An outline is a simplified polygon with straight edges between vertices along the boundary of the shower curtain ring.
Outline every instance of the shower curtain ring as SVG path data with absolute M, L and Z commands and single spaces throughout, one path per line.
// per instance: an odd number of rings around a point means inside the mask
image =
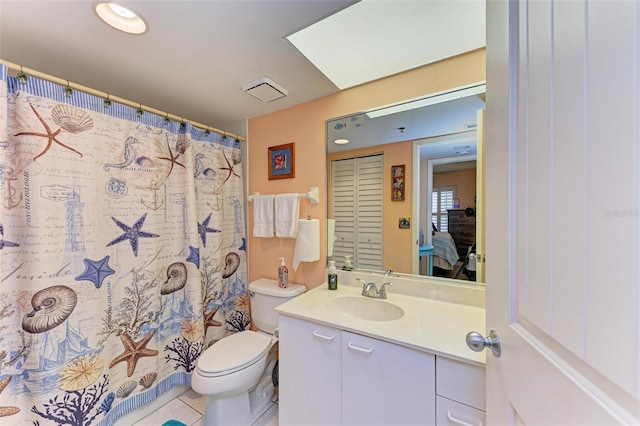
M 111 105 L 112 101 L 110 99 L 110 94 L 107 93 L 107 96 L 105 100 L 104 101 L 104 107 L 107 108 Z
M 210 130 L 208 125 L 207 128 L 205 132 L 205 136 L 209 136 L 210 134 Z
M 26 84 L 28 77 L 26 73 L 24 73 L 22 64 L 20 67 L 20 72 L 18 72 L 17 77 L 17 78 L 21 84 Z
M 69 80 L 67 80 L 67 84 L 65 88 L 64 87 L 64 92 L 67 97 L 69 97 L 73 94 L 73 90 L 70 86 Z
M 140 103 L 139 106 L 136 111 L 137 117 L 142 117 L 143 113 L 144 115 L 144 109 L 143 111 L 142 107 Z
M 170 120 L 168 112 L 167 112 L 165 117 L 164 120 L 165 124 L 169 124 Z

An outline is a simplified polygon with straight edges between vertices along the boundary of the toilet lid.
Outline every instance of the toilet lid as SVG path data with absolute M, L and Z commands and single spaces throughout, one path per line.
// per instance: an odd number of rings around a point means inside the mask
M 251 364 L 262 357 L 270 348 L 273 340 L 268 336 L 255 332 L 247 330 L 227 337 L 217 342 L 209 348 L 198 358 L 197 367 L 200 371 L 206 374 L 214 375 L 222 373 L 227 374 L 241 369 L 245 366 Z

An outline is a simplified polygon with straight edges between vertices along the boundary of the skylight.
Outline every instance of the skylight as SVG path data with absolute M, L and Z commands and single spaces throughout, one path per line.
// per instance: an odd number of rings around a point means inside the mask
M 485 0 L 439 0 L 425 1 L 397 0 L 391 1 L 363 0 L 286 38 L 340 89 L 345 89 L 466 52 L 485 47 Z

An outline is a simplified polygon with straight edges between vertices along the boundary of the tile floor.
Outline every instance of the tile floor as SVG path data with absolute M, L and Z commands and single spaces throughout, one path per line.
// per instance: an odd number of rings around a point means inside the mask
M 159 426 L 170 420 L 177 420 L 189 426 L 205 426 L 203 423 L 203 417 L 205 402 L 205 398 L 190 389 L 174 399 L 164 406 L 136 423 L 132 426 Z M 254 426 L 278 426 L 278 401 L 276 396 L 272 405 L 254 424 Z

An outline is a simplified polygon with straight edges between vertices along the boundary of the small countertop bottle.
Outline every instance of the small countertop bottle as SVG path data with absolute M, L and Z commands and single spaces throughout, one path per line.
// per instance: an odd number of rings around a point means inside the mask
M 328 286 L 329 290 L 337 290 L 338 282 L 338 277 L 335 264 L 335 261 L 331 260 L 329 263 L 328 282 Z

